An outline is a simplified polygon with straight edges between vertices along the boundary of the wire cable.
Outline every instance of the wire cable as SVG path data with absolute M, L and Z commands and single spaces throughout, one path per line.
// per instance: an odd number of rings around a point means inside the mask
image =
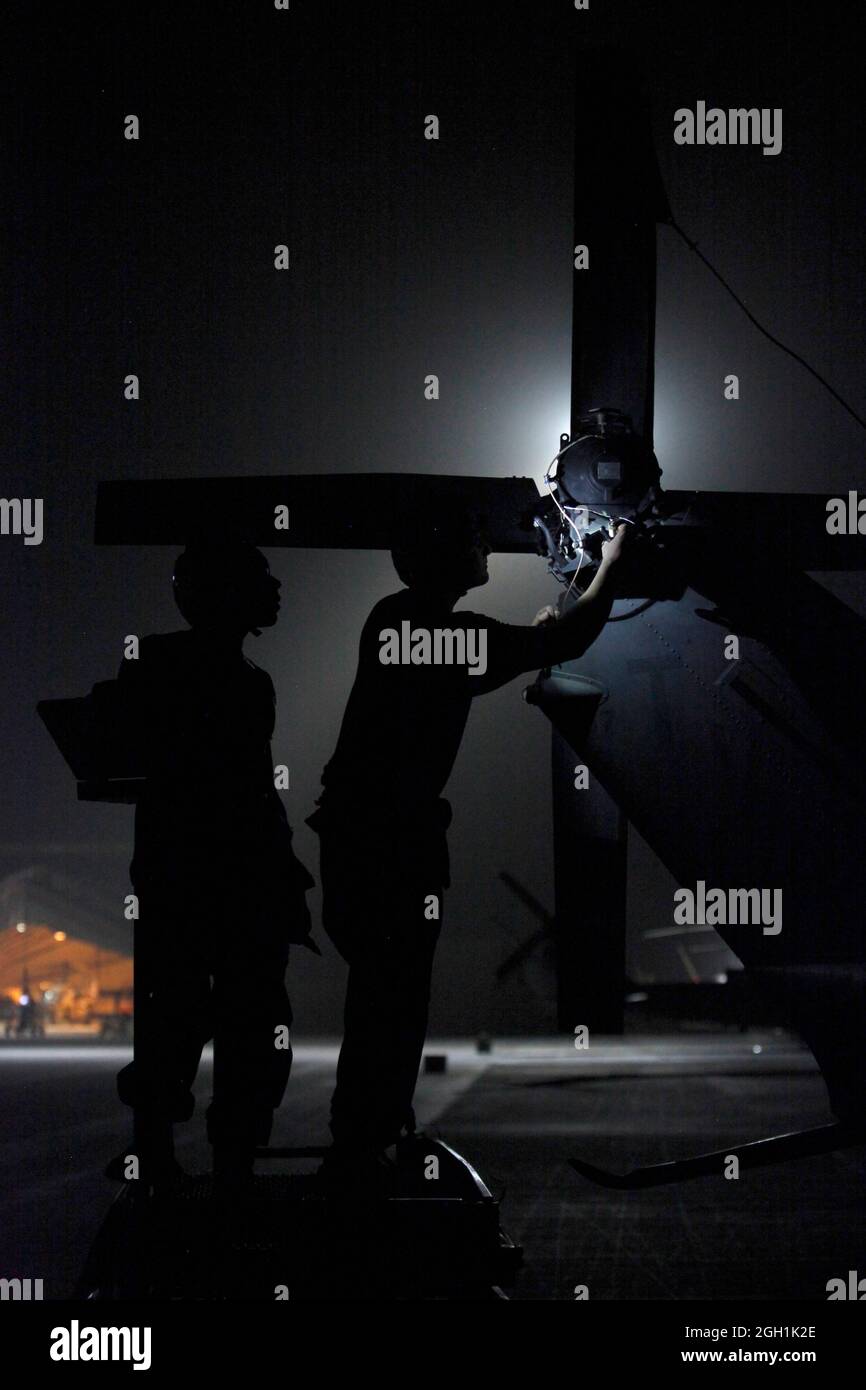
M 862 428 L 866 430 L 866 420 L 858 414 L 827 380 L 800 355 L 769 332 L 754 316 L 729 284 L 701 251 L 695 241 L 689 238 L 672 216 L 668 224 L 680 235 L 687 245 L 702 261 L 735 301 L 755 327 L 771 342 L 803 366 L 842 406 Z
M 605 624 L 617 622 L 625 621 L 635 617 L 644 612 L 659 601 L 655 598 L 648 598 L 640 603 L 634 608 L 625 613 L 608 617 Z

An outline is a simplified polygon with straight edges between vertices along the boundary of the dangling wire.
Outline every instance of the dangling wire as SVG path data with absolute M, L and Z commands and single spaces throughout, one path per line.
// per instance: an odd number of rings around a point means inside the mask
M 564 610 L 567 601 L 576 581 L 583 564 L 585 557 L 585 551 L 583 545 L 579 543 L 579 561 L 573 575 L 570 583 L 564 594 L 560 596 L 560 607 Z
M 702 261 L 735 301 L 755 327 L 771 342 L 803 366 L 843 407 L 862 428 L 866 429 L 866 419 L 860 416 L 823 376 L 807 362 L 804 358 L 773 335 L 758 321 L 719 272 L 699 249 L 696 242 L 689 238 L 675 220 L 671 216 L 669 224 L 682 238 L 689 247 Z
M 640 602 L 635 608 L 631 609 L 624 613 L 607 617 L 606 623 L 622 622 L 635 617 L 644 612 L 659 601 L 655 598 L 649 598 Z

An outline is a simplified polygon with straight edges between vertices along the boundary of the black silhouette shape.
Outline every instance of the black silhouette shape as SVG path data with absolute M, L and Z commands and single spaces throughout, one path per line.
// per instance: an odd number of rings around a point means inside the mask
M 207 1112 L 207 1133 L 214 1150 L 214 1173 L 240 1181 L 251 1173 L 255 1147 L 266 1143 L 289 1076 L 292 1057 L 287 1031 L 293 1019 L 284 981 L 290 943 L 309 944 L 310 920 L 304 894 L 314 881 L 292 852 L 292 833 L 275 783 L 270 744 L 275 715 L 275 692 L 269 676 L 243 655 L 244 637 L 278 621 L 279 586 L 262 554 L 251 545 L 197 545 L 188 547 L 176 562 L 173 581 L 176 602 L 190 629 L 141 639 L 138 659 L 122 661 L 118 684 L 126 721 L 143 749 L 145 780 L 137 800 L 132 883 L 137 895 L 135 1059 L 117 1078 L 121 1099 L 136 1110 L 135 1150 L 153 1181 L 167 1181 L 178 1171 L 173 1155 L 173 1123 L 191 1117 L 194 1103 L 191 1089 L 205 1042 L 215 1039 L 213 1098 Z
M 479 523 L 467 513 L 442 510 L 408 520 L 391 558 L 406 588 L 376 604 L 361 633 L 358 669 L 334 755 L 323 772 L 323 793 L 308 823 L 320 835 L 324 928 L 350 967 L 345 1012 L 345 1029 L 331 1109 L 333 1144 L 323 1170 L 338 1182 L 379 1181 L 382 1151 L 415 1128 L 412 1101 L 426 1031 L 433 959 L 441 926 L 443 891 L 450 883 L 446 832 L 452 810 L 442 794 L 458 752 L 473 697 L 501 686 L 520 673 L 580 655 L 600 633 L 612 605 L 612 572 L 625 540 L 623 533 L 607 544 L 605 558 L 587 591 L 558 622 L 551 611 L 540 615 L 533 626 L 510 626 L 473 612 L 453 612 L 455 603 L 470 589 L 486 583 L 489 548 Z M 381 633 L 406 630 L 476 632 L 464 649 L 475 657 L 476 674 L 468 664 L 383 664 Z M 477 659 L 484 633 L 485 670 Z

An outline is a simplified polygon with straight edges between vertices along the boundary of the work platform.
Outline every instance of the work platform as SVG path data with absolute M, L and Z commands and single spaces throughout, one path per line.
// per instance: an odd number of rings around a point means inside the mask
M 316 1174 L 255 1174 L 251 1185 L 240 1192 L 218 1186 L 210 1175 L 185 1176 L 171 1192 L 149 1193 L 141 1183 L 128 1182 L 116 1198 L 92 1246 L 76 1293 L 86 1299 L 299 1301 L 484 1300 L 506 1298 L 520 1263 L 522 1253 L 499 1226 L 499 1204 L 470 1164 L 443 1141 L 419 1137 L 398 1149 L 395 1192 L 383 1197 L 362 1188 L 327 1190 Z M 260 1162 L 321 1156 L 312 1150 L 260 1150 Z

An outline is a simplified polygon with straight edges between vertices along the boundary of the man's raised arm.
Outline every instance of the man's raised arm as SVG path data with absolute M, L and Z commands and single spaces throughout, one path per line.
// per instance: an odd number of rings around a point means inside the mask
M 597 572 L 587 589 L 575 603 L 559 618 L 552 607 L 544 608 L 536 617 L 533 625 L 542 627 L 541 639 L 542 665 L 553 665 L 580 657 L 598 637 L 609 617 L 614 597 L 614 572 L 627 542 L 628 525 L 620 524 L 613 538 L 602 544 L 602 559 Z

